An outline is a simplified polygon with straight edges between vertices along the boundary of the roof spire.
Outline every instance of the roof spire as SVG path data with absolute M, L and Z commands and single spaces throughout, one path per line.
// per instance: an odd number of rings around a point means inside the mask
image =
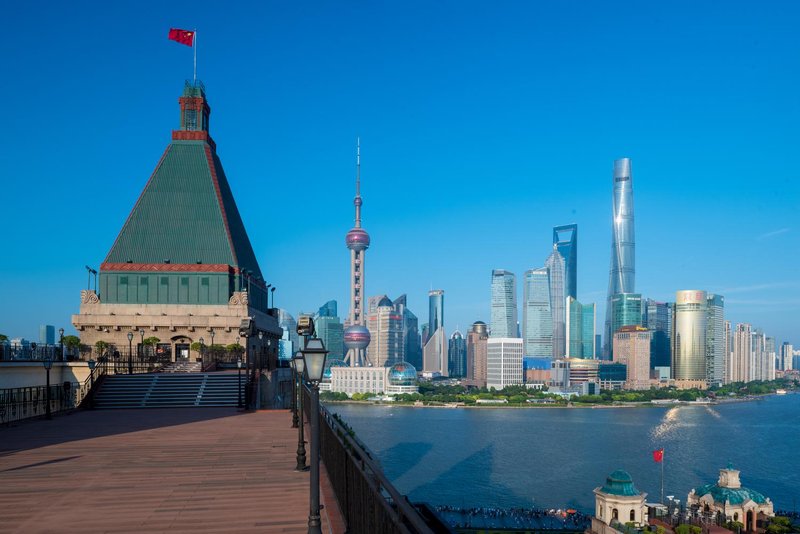
M 357 137 L 357 164 L 356 187 L 356 195 L 354 200 L 355 210 L 355 227 L 360 229 L 361 225 L 361 210 L 362 200 L 360 194 L 360 165 L 361 167 L 360 158 L 360 137 Z

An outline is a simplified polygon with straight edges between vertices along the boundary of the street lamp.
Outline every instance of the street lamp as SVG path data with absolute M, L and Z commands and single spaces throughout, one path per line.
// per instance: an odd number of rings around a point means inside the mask
M 277 288 L 273 286 L 271 289 L 272 299 L 272 307 L 274 307 L 274 293 L 276 289 Z
M 297 460 L 296 471 L 305 471 L 309 468 L 306 465 L 306 456 L 304 434 L 303 401 L 302 384 L 305 362 L 299 352 L 293 359 L 293 363 L 295 367 L 298 382 L 297 389 L 298 399 L 297 414 L 299 418 L 298 445 L 296 458 Z
M 141 339 L 140 349 L 139 353 L 139 357 L 140 361 L 142 361 L 145 354 L 144 337 L 145 333 L 143 329 L 140 329 L 139 332 Z
M 305 348 L 301 351 L 302 357 L 305 362 L 305 369 L 307 377 L 311 385 L 311 408 L 310 412 L 311 426 L 311 467 L 310 510 L 308 524 L 308 534 L 321 534 L 320 506 L 319 471 L 320 426 L 319 421 L 319 385 L 323 377 L 326 356 L 328 352 L 325 348 L 322 340 L 318 338 L 312 338 L 307 341 Z
M 296 361 L 294 357 L 290 359 L 290 365 L 292 376 L 292 397 L 290 409 L 293 415 L 292 418 L 292 424 L 291 428 L 298 428 L 297 396 L 297 382 Z
M 131 375 L 133 374 L 132 359 L 132 340 L 134 336 L 133 332 L 128 332 L 127 337 L 129 341 L 129 351 L 128 366 L 129 374 Z
M 52 367 L 53 363 L 52 359 L 48 354 L 43 361 L 43 365 L 46 371 L 46 417 L 48 420 L 52 419 L 50 401 L 50 371 Z
M 60 344 L 60 358 L 63 362 L 64 358 L 64 328 L 59 328 Z
M 93 408 L 94 382 L 94 370 L 96 366 L 96 361 L 90 358 L 88 362 L 88 367 L 90 371 L 90 389 L 88 394 L 89 396 L 89 400 L 90 408 Z
M 238 408 L 243 408 L 242 394 L 241 383 L 241 375 L 242 361 L 240 357 L 237 361 L 238 375 Z
M 200 359 L 201 363 L 203 361 L 204 343 L 204 338 L 202 337 L 201 336 L 199 340 L 200 346 Z
M 264 332 L 260 330 L 259 330 L 258 334 L 259 342 L 259 363 L 258 368 L 260 372 L 263 368 L 263 359 L 264 349 L 263 344 Z

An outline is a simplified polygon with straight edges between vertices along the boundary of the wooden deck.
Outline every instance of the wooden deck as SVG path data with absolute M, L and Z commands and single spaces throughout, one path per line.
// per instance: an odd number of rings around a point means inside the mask
M 232 408 L 172 409 L 85 411 L 0 428 L 0 531 L 7 533 L 60 532 L 307 532 L 309 472 L 294 472 L 297 441 L 296 429 L 291 429 L 291 414 L 285 410 L 241 413 Z M 326 485 L 323 469 L 323 532 L 343 532 L 338 507 Z

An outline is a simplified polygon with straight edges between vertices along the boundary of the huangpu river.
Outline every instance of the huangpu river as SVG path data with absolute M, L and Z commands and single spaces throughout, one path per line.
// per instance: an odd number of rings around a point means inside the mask
M 629 472 L 639 490 L 648 493 L 648 501 L 660 501 L 661 466 L 653 461 L 652 451 L 664 447 L 664 493 L 685 503 L 690 489 L 718 480 L 718 471 L 729 463 L 741 471 L 742 484 L 771 498 L 777 509 L 794 510 L 800 503 L 800 470 L 796 461 L 800 452 L 800 395 L 767 396 L 755 401 L 694 406 L 678 405 L 659 407 L 609 408 L 430 408 L 379 405 L 329 404 L 329 409 L 342 416 L 366 446 L 377 456 L 387 476 L 411 501 L 462 507 L 497 507 L 574 508 L 591 513 L 594 502 L 593 489 L 603 484 L 607 475 L 619 467 Z

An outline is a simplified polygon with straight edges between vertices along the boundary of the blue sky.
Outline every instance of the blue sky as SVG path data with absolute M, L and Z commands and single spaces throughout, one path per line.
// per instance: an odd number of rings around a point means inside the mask
M 179 122 L 177 98 L 192 72 L 192 51 L 165 38 L 169 27 L 198 28 L 198 77 L 204 81 L 212 108 L 211 131 L 265 276 L 276 288 L 276 304 L 296 314 L 336 297 L 342 316 L 347 314 L 348 254 L 343 239 L 352 222 L 355 138 L 362 137 L 364 221 L 373 243 L 367 255 L 366 294 L 408 295 L 410 308 L 427 321 L 427 290 L 444 288 L 447 331 L 489 318 L 490 272 L 495 267 L 522 273 L 542 265 L 550 249 L 552 225 L 579 223 L 579 300 L 598 302 L 602 318 L 609 267 L 612 162 L 620 156 L 633 159 L 637 249 L 637 291 L 660 300 L 673 300 L 676 289 L 704 289 L 725 294 L 728 319 L 760 326 L 768 333 L 800 345 L 800 217 L 798 69 L 800 6 L 797 2 L 669 2 L 307 2 L 221 3 L 197 2 L 82 2 L 8 5 L 0 22 L 0 47 L 4 52 L 0 99 L 3 103 L 0 162 L 4 201 L 0 214 L 0 235 L 6 255 L 0 265 L 0 333 L 36 338 L 40 322 L 68 327 L 86 280 L 84 265 L 99 266 Z

